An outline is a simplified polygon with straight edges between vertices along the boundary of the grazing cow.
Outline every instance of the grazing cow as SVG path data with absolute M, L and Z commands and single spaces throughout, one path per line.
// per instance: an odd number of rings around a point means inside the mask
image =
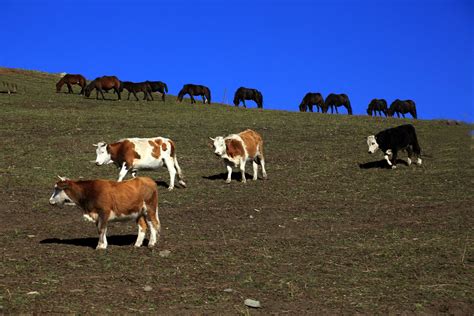
M 337 107 L 342 106 L 343 106 L 347 109 L 348 113 L 348 115 L 352 115 L 352 110 L 350 101 L 347 95 L 345 94 L 338 94 L 330 93 L 326 98 L 325 102 L 325 106 L 323 110 L 323 113 L 327 113 L 330 106 L 332 114 L 335 107 L 337 115 L 338 113 Z
M 96 152 L 97 156 L 95 162 L 97 166 L 114 163 L 120 170 L 118 179 L 119 183 L 125 177 L 129 170 L 132 170 L 132 176 L 135 178 L 138 170 L 155 170 L 165 164 L 169 172 L 170 177 L 169 190 L 173 190 L 176 173 L 177 173 L 179 182 L 183 187 L 186 187 L 183 177 L 182 172 L 177 160 L 175 144 L 172 140 L 161 137 L 156 137 L 152 138 L 127 138 L 111 144 L 101 142 L 93 145 L 97 147 Z
M 233 102 L 235 106 L 239 106 L 240 102 L 242 101 L 244 108 L 246 108 L 245 100 L 252 100 L 256 103 L 258 108 L 263 108 L 263 97 L 261 93 L 261 92 L 256 89 L 247 88 L 243 87 L 241 87 L 236 90 L 234 97 Z
M 218 156 L 224 159 L 224 163 L 228 172 L 226 183 L 230 183 L 231 181 L 232 168 L 238 166 L 240 169 L 242 177 L 241 181 L 245 183 L 246 182 L 245 171 L 245 165 L 247 161 L 252 161 L 253 165 L 253 180 L 257 180 L 258 176 L 258 164 L 260 164 L 262 169 L 263 178 L 266 179 L 267 177 L 263 152 L 263 141 L 261 136 L 253 130 L 248 129 L 238 134 L 232 134 L 226 137 L 219 136 L 215 138 L 209 138 L 213 141 L 214 153 Z
M 386 117 L 387 115 L 387 103 L 385 99 L 372 99 L 368 106 L 367 113 L 370 116 L 372 116 L 372 113 L 375 117 L 377 114 L 378 111 L 379 116 L 382 116 L 382 112 Z
M 185 84 L 181 90 L 179 91 L 176 102 L 182 102 L 184 95 L 189 94 L 191 100 L 191 104 L 196 103 L 196 102 L 193 96 L 201 96 L 204 104 L 205 103 L 211 104 L 211 93 L 209 88 L 205 86 L 201 85 L 189 84 Z
M 306 112 L 309 107 L 310 112 L 313 112 L 313 106 L 316 105 L 318 113 L 321 109 L 322 112 L 325 107 L 324 99 L 320 93 L 314 93 L 308 92 L 304 97 L 300 105 L 299 106 L 300 111 L 302 112 Z
M 417 115 L 416 106 L 415 102 L 412 100 L 406 100 L 404 101 L 397 99 L 391 103 L 389 110 L 388 108 L 387 113 L 388 117 L 393 117 L 396 112 L 398 118 L 400 118 L 400 114 L 402 114 L 403 118 L 405 118 L 405 114 L 410 113 L 414 119 L 417 119 Z
M 107 249 L 107 243 L 106 235 L 108 222 L 132 219 L 136 219 L 138 226 L 138 235 L 135 243 L 135 247 L 140 247 L 144 240 L 147 228 L 147 223 L 150 230 L 150 239 L 147 247 L 153 247 L 157 242 L 161 228 L 158 212 L 158 191 L 155 183 L 151 178 L 145 177 L 140 177 L 122 182 L 118 182 L 105 180 L 83 180 L 75 181 L 60 177 L 60 181 L 55 184 L 53 193 L 49 200 L 49 204 L 61 207 L 64 205 L 76 205 L 82 209 L 84 219 L 96 223 L 99 235 L 99 241 L 96 249 Z
M 421 165 L 422 161 L 421 158 L 421 149 L 418 142 L 416 132 L 414 126 L 410 124 L 406 124 L 397 127 L 384 130 L 375 135 L 367 136 L 368 152 L 371 154 L 379 149 L 384 153 L 384 157 L 389 165 L 392 169 L 396 168 L 397 156 L 398 151 L 402 150 L 406 150 L 408 154 L 408 165 L 411 165 L 413 153 L 417 156 L 417 165 Z M 392 161 L 390 161 L 389 157 L 390 153 L 392 156 Z
M 127 99 L 128 101 L 132 92 L 138 102 L 138 100 L 139 100 L 136 93 L 140 92 L 144 92 L 144 96 L 143 100 L 149 101 L 150 99 L 153 100 L 151 86 L 147 83 L 149 82 L 144 82 L 136 83 L 127 81 L 123 81 L 120 86 L 120 90 L 121 92 L 124 88 L 128 91 L 128 95 Z
M 163 103 L 165 100 L 165 92 L 168 93 L 168 88 L 166 84 L 166 83 L 159 81 L 145 81 L 150 85 L 152 93 L 153 92 L 157 92 L 161 93 Z
M 85 77 L 79 74 L 66 74 L 57 82 L 56 87 L 56 92 L 58 93 L 60 92 L 63 85 L 66 84 L 68 89 L 68 93 L 73 93 L 72 85 L 78 84 L 81 88 L 80 95 L 84 94 L 84 90 L 86 86 L 86 81 Z

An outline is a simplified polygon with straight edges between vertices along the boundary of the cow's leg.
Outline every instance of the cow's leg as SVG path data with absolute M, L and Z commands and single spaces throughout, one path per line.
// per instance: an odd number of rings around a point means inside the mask
M 150 238 L 148 246 L 150 248 L 154 247 L 159 238 L 159 234 L 161 230 L 161 224 L 159 220 L 158 213 L 158 207 L 155 208 L 155 211 L 150 211 L 152 208 L 152 206 L 147 204 L 149 220 L 147 222 L 150 229 Z
M 137 175 L 138 170 L 136 169 L 132 169 L 132 173 L 131 174 L 134 179 Z
M 260 161 L 259 160 L 262 170 L 263 179 L 267 179 L 267 175 L 265 167 L 265 162 L 263 156 L 261 156 L 259 157 Z
M 252 163 L 253 165 L 253 179 L 254 181 L 258 179 L 258 165 L 256 161 L 254 159 Z
M 141 247 L 142 244 L 145 237 L 147 228 L 147 224 L 145 220 L 144 216 L 140 216 L 137 220 L 138 231 L 138 235 L 136 241 L 134 245 L 136 247 Z
M 226 164 L 227 173 L 228 173 L 226 181 L 226 183 L 230 183 L 231 182 L 232 170 L 232 166 L 230 164 Z
M 127 167 L 125 161 L 122 165 L 122 167 L 119 173 L 119 177 L 117 181 L 120 182 L 121 182 L 126 175 L 129 170 Z
M 99 216 L 99 218 L 97 222 L 97 227 L 99 235 L 99 239 L 98 244 L 96 248 L 97 250 L 100 249 L 106 249 L 107 247 L 107 242 L 106 235 L 107 229 L 106 224 L 107 226 L 107 221 L 106 219 Z
M 413 150 L 412 150 L 411 146 L 408 146 L 406 150 L 408 155 L 407 162 L 409 167 L 411 165 L 412 161 Z
M 394 150 L 392 152 L 392 169 L 395 169 L 396 168 L 397 160 L 397 152 L 398 151 Z
M 242 183 L 246 183 L 245 170 L 245 168 L 246 160 L 242 158 L 239 165 L 240 166 L 241 176 L 241 181 Z
M 176 169 L 178 178 L 178 183 L 184 187 L 186 187 L 186 184 L 183 179 L 183 174 L 178 162 L 176 155 L 175 156 L 170 158 L 173 159 L 174 165 Z
M 387 162 L 389 166 L 392 166 L 392 163 L 389 158 L 389 153 L 388 151 L 384 154 L 384 158 Z
M 163 159 L 163 160 L 169 172 L 170 178 L 170 183 L 168 189 L 170 191 L 174 188 L 174 184 L 176 173 L 176 171 L 173 159 L 170 158 L 172 157 L 167 157 Z

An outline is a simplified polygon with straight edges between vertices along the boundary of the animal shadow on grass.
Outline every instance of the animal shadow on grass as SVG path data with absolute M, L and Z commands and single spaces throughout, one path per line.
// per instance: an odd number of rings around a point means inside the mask
M 50 238 L 44 239 L 40 241 L 40 244 L 62 244 L 80 246 L 85 247 L 89 247 L 95 249 L 97 245 L 98 241 L 98 237 L 87 237 L 85 238 L 76 238 L 68 239 Z M 122 246 L 128 246 L 133 245 L 136 240 L 137 236 L 129 234 L 130 235 L 123 235 L 107 236 L 107 241 L 109 245 Z M 148 242 L 147 240 L 144 241 Z
M 384 159 L 377 161 L 373 161 L 365 163 L 360 163 L 359 166 L 362 169 L 372 169 L 376 168 L 383 169 L 391 169 L 391 167 L 390 167 L 385 159 Z M 402 164 L 406 166 L 408 166 L 408 164 L 406 161 L 399 159 L 397 159 L 397 164 Z
M 204 179 L 211 180 L 226 180 L 227 178 L 227 173 L 221 173 L 219 174 L 207 176 L 203 176 Z M 234 180 L 241 181 L 242 177 L 240 172 L 233 172 L 231 175 L 231 179 Z M 254 177 L 247 173 L 245 173 L 245 176 L 247 180 L 251 179 Z

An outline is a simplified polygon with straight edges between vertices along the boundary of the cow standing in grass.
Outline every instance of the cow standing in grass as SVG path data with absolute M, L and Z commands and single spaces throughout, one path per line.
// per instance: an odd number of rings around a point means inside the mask
M 241 182 L 246 183 L 245 170 L 246 161 L 252 161 L 253 165 L 253 180 L 257 180 L 258 176 L 258 165 L 260 165 L 262 169 L 263 178 L 266 179 L 267 175 L 265 168 L 265 164 L 263 152 L 263 141 L 261 135 L 252 130 L 248 129 L 238 134 L 232 134 L 226 137 L 219 136 L 215 138 L 210 138 L 213 142 L 214 153 L 223 159 L 228 173 L 226 183 L 230 183 L 231 181 L 232 167 L 239 167 L 241 174 Z
M 135 243 L 135 247 L 140 247 L 145 237 L 147 226 L 150 230 L 150 239 L 147 247 L 154 247 L 159 237 L 161 226 L 158 214 L 158 192 L 155 182 L 151 179 L 147 177 L 139 177 L 123 182 L 119 182 L 104 180 L 85 180 L 75 181 L 63 178 L 55 184 L 53 193 L 49 200 L 49 204 L 61 207 L 64 205 L 75 205 L 81 208 L 85 219 L 95 223 L 97 227 L 99 235 L 99 241 L 96 249 L 107 249 L 107 240 L 106 235 L 108 222 L 135 219 L 138 225 L 138 235 Z
M 397 127 L 384 130 L 375 135 L 367 136 L 368 152 L 371 154 L 375 152 L 379 149 L 384 153 L 384 157 L 389 165 L 392 169 L 396 168 L 398 150 L 406 150 L 408 154 L 408 160 L 407 158 L 408 165 L 411 165 L 413 154 L 417 155 L 417 165 L 421 165 L 422 161 L 421 158 L 421 149 L 418 142 L 416 132 L 414 126 L 410 124 L 406 124 Z M 388 159 L 390 155 L 392 155 L 392 160 Z
M 126 175 L 131 169 L 134 178 L 139 170 L 155 170 L 164 165 L 167 167 L 170 177 L 169 190 L 174 189 L 175 176 L 178 175 L 179 184 L 185 187 L 186 185 L 183 179 L 183 175 L 177 159 L 175 143 L 171 139 L 160 137 L 152 138 L 127 138 L 111 144 L 101 142 L 93 145 L 97 147 L 96 152 L 97 157 L 95 162 L 97 166 L 114 163 L 120 169 L 118 181 L 122 181 Z

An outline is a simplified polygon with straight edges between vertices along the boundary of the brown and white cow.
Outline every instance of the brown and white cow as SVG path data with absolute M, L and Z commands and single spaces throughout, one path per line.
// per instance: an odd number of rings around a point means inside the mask
M 140 247 L 143 242 L 147 228 L 147 223 L 150 230 L 150 239 L 147 247 L 152 247 L 156 244 L 160 232 L 161 226 L 158 214 L 158 194 L 156 183 L 151 178 L 145 177 L 139 177 L 122 182 L 118 182 L 105 180 L 83 180 L 75 181 L 60 177 L 61 180 L 55 184 L 54 191 L 49 200 L 49 204 L 61 207 L 64 205 L 76 205 L 82 209 L 84 218 L 89 221 L 95 222 L 99 233 L 99 241 L 96 249 L 107 249 L 107 243 L 106 235 L 108 222 L 135 219 L 138 225 L 138 236 L 134 247 Z
M 132 176 L 135 177 L 138 170 L 153 170 L 158 168 L 165 164 L 169 172 L 170 177 L 169 190 L 173 190 L 176 173 L 178 174 L 178 181 L 183 187 L 187 186 L 183 180 L 182 172 L 177 160 L 175 143 L 171 139 L 160 137 L 152 138 L 127 138 L 111 144 L 101 142 L 93 145 L 97 147 L 96 152 L 97 156 L 95 162 L 97 166 L 113 163 L 120 169 L 118 180 L 120 183 L 129 171 L 132 170 Z
M 245 170 L 245 165 L 247 161 L 252 161 L 253 165 L 253 180 L 257 180 L 258 176 L 258 166 L 260 163 L 262 170 L 263 178 L 266 179 L 267 175 L 265 168 L 265 164 L 263 152 L 263 141 L 261 135 L 254 131 L 249 129 L 248 129 L 238 134 L 232 134 L 225 137 L 219 136 L 215 138 L 209 138 L 213 141 L 214 153 L 218 156 L 224 159 L 224 163 L 228 172 L 226 183 L 230 183 L 231 181 L 232 167 L 239 167 L 242 175 L 242 182 L 246 183 Z

